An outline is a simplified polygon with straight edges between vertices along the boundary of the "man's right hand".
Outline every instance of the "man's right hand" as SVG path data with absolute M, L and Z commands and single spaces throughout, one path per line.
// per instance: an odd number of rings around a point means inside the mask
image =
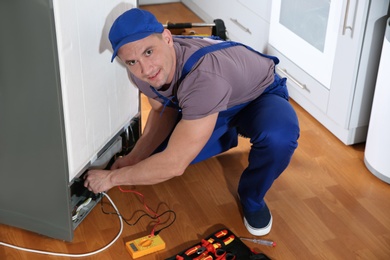
M 128 166 L 135 165 L 136 163 L 138 163 L 131 159 L 130 155 L 126 155 L 128 156 L 120 157 L 117 159 L 116 160 L 111 167 L 111 170 L 113 170 L 121 168 Z

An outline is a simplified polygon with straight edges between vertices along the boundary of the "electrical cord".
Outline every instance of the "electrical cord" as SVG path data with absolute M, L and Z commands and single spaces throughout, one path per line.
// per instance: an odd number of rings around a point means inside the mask
M 4 246 L 18 250 L 34 253 L 47 255 L 56 256 L 66 257 L 70 257 L 74 258 L 91 256 L 99 253 L 105 250 L 113 245 L 118 239 L 121 235 L 123 231 L 123 222 L 122 217 L 119 212 L 116 206 L 110 197 L 104 192 L 102 194 L 109 200 L 113 207 L 116 212 L 120 222 L 120 229 L 118 233 L 114 239 L 111 242 L 105 246 L 95 251 L 89 252 L 90 253 L 76 254 L 70 254 L 53 252 L 37 250 L 22 247 L 10 244 L 4 242 L 0 242 L 0 245 Z
M 169 224 L 158 230 L 154 231 L 154 235 L 158 235 L 161 231 L 167 228 L 173 224 L 175 222 L 176 218 L 176 213 L 172 210 L 167 210 L 162 213 L 158 215 L 154 216 L 150 216 L 152 215 L 145 213 L 141 215 L 132 223 L 128 222 L 133 218 L 128 219 L 124 218 L 125 217 L 121 214 L 123 222 L 130 226 L 135 226 L 142 218 L 147 216 L 148 217 L 151 219 L 157 219 L 165 215 L 166 214 L 170 213 L 173 215 L 173 219 Z M 102 200 L 101 202 L 101 207 L 102 213 L 107 214 L 112 214 L 116 215 L 119 213 L 115 212 L 110 212 L 105 210 L 103 204 Z
M 156 223 L 153 228 L 151 232 L 151 236 L 157 235 L 163 230 L 167 228 L 173 224 L 175 222 L 176 218 L 176 213 L 172 210 L 169 209 L 158 215 L 157 213 L 150 209 L 147 205 L 145 201 L 145 198 L 143 194 L 134 190 L 130 190 L 124 189 L 120 186 L 118 186 L 118 188 L 121 192 L 126 193 L 133 193 L 139 196 L 142 200 L 142 202 L 147 212 L 151 214 L 145 213 L 140 216 L 132 223 L 128 222 L 133 218 L 128 219 L 124 218 L 124 216 L 117 210 L 114 212 L 109 212 L 105 211 L 103 203 L 103 200 L 101 200 L 101 209 L 104 214 L 119 214 L 122 218 L 122 219 L 127 225 L 132 226 L 136 225 L 139 221 L 142 218 L 146 216 L 150 218 L 151 219 L 156 220 Z M 169 224 L 158 230 L 154 229 L 159 225 L 161 225 L 161 217 L 169 213 L 173 214 L 173 219 Z
M 125 189 L 120 186 L 118 186 L 118 188 L 121 192 L 126 193 L 133 193 L 139 196 L 142 200 L 144 207 L 149 213 L 153 214 L 153 216 L 149 216 L 151 215 L 147 214 L 150 218 L 155 219 L 156 219 L 156 223 L 153 227 L 150 235 L 153 237 L 153 236 L 158 234 L 162 230 L 172 225 L 176 218 L 176 214 L 172 211 L 174 215 L 174 218 L 172 222 L 167 226 L 163 228 L 158 231 L 155 231 L 156 227 L 161 224 L 161 221 L 160 216 L 162 216 L 164 214 L 158 215 L 156 212 L 149 208 L 150 207 L 146 204 L 144 195 L 141 193 L 134 190 L 129 190 Z
M 73 221 L 77 220 L 77 219 L 79 215 L 81 210 L 88 205 L 89 205 L 89 204 L 92 200 L 91 196 L 90 198 L 87 199 L 77 207 L 75 209 L 73 214 L 72 215 L 72 219 Z

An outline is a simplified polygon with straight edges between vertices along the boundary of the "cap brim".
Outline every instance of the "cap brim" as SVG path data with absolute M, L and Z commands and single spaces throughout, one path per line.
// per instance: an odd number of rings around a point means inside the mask
M 134 34 L 126 37 L 120 41 L 114 50 L 111 61 L 112 63 L 113 61 L 117 55 L 118 50 L 124 45 L 128 43 L 136 41 L 147 37 L 157 32 L 141 32 L 143 33 Z

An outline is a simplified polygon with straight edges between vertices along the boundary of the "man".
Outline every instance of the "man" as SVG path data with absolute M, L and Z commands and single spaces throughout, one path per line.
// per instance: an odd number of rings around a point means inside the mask
M 96 193 L 102 192 L 119 185 L 149 185 L 159 183 L 183 174 L 188 166 L 236 146 L 239 134 L 251 139 L 252 146 L 249 156 L 249 164 L 242 174 L 238 188 L 238 194 L 243 208 L 245 225 L 251 234 L 261 236 L 269 233 L 272 225 L 272 216 L 264 200 L 264 196 L 274 181 L 286 168 L 296 147 L 299 134 L 298 120 L 294 111 L 289 103 L 285 81 L 274 74 L 274 66 L 278 59 L 260 54 L 242 45 L 208 39 L 175 37 L 157 21 L 153 15 L 146 11 L 134 8 L 122 14 L 112 25 L 109 36 L 114 51 L 112 60 L 117 56 L 126 66 L 135 85 L 148 97 L 152 108 L 142 135 L 131 152 L 114 163 L 110 171 L 90 170 L 85 177 L 85 187 Z

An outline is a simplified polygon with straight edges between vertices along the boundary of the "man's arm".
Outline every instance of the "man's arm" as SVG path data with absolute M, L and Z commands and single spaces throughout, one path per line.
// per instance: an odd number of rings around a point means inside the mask
M 183 174 L 185 170 L 191 162 L 199 153 L 209 139 L 213 131 L 217 119 L 218 113 L 216 113 L 203 118 L 194 120 L 181 120 L 175 128 L 171 136 L 166 149 L 143 160 L 134 165 L 121 168 L 109 171 L 94 170 L 90 170 L 87 175 L 85 182 L 85 186 L 92 191 L 96 193 L 108 190 L 114 186 L 125 185 L 146 185 L 159 183 Z
M 149 157 L 157 148 L 168 136 L 172 131 L 177 121 L 178 113 L 177 109 L 166 107 L 164 109 L 162 104 L 156 100 L 150 99 L 149 100 L 151 107 L 145 127 L 143 132 L 141 136 L 130 153 L 122 158 L 117 159 L 113 165 L 111 169 L 116 169 L 124 167 L 133 165 Z

